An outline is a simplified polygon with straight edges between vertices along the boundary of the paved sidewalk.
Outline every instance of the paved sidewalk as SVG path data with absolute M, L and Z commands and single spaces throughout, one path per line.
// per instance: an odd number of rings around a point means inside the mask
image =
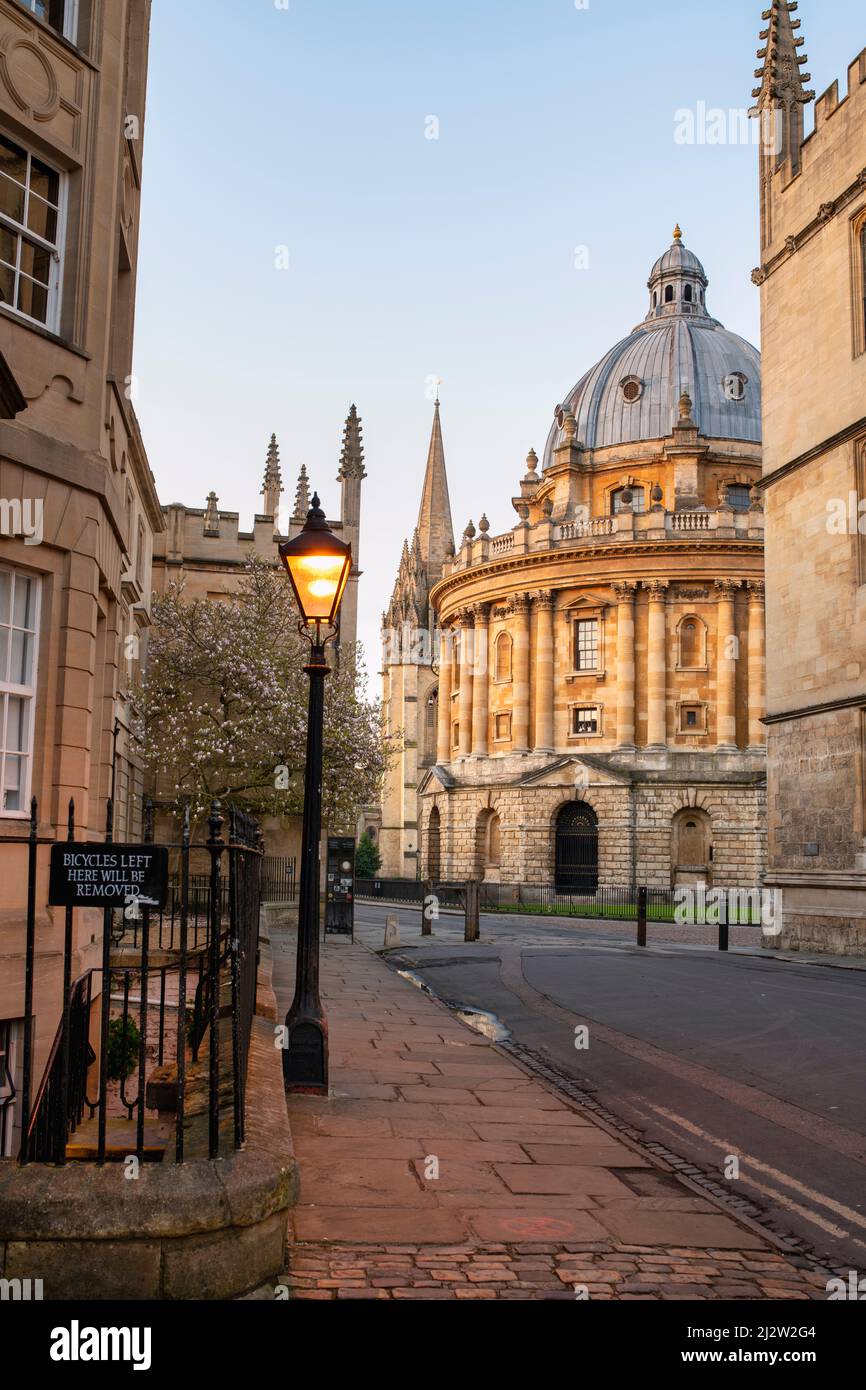
M 639 1150 L 607 1131 L 578 1106 L 550 1091 L 362 946 L 328 941 L 323 948 L 323 990 L 330 1023 L 331 1097 L 289 1097 L 289 1112 L 301 1175 L 300 1203 L 292 1213 L 294 1243 L 284 1281 L 299 1298 L 658 1298 L 757 1299 L 824 1297 L 827 1275 L 781 1253 L 752 1226 L 732 1218 Z M 293 985 L 294 933 L 272 932 L 279 1008 L 287 1008 Z

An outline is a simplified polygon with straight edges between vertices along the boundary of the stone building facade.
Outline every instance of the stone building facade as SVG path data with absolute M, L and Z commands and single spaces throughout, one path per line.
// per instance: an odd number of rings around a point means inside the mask
M 761 289 L 764 384 L 764 490 L 767 524 L 769 863 L 767 883 L 783 891 L 782 947 L 862 953 L 866 950 L 866 394 L 866 49 L 849 66 L 847 93 L 841 97 L 837 81 L 814 103 L 814 131 L 804 140 L 804 111 L 812 104 L 795 5 L 773 2 L 762 38 L 755 113 L 776 133 L 775 147 L 761 151 L 761 262 L 753 277 Z
M 78 838 L 102 838 L 108 799 L 114 793 L 116 838 L 135 838 L 140 830 L 142 771 L 128 737 L 128 689 L 143 653 L 149 620 L 152 546 L 164 524 L 134 410 L 131 371 L 150 1 L 0 0 L 0 351 L 24 398 L 10 406 L 6 389 L 0 429 L 0 830 L 0 1142 L 7 1153 L 15 1150 L 16 1090 L 23 1014 L 27 839 L 31 797 L 37 798 L 39 841 L 66 835 L 69 799 L 74 799 Z M 37 886 L 34 1075 L 40 1076 L 61 1011 L 63 912 L 47 908 L 48 850 L 42 848 Z M 75 975 L 99 964 L 103 916 L 83 909 L 75 915 Z
M 486 518 L 468 527 L 428 598 L 442 632 L 436 689 L 424 697 L 437 711 L 437 750 L 419 785 L 422 873 L 435 879 L 476 876 L 505 883 L 554 884 L 563 889 L 635 883 L 756 887 L 765 863 L 765 816 L 763 511 L 760 492 L 761 368 L 757 351 L 710 316 L 706 306 L 707 275 L 676 229 L 672 245 L 651 269 L 647 318 L 581 379 L 557 410 L 541 465 L 532 451 L 513 503 L 519 520 L 513 530 L 492 538 Z
M 437 669 L 439 633 L 430 599 L 431 589 L 441 575 L 443 565 L 454 556 L 454 539 L 439 404 L 437 397 L 417 525 L 410 545 L 406 539 L 389 608 L 382 618 L 383 718 L 386 733 L 395 740 L 396 755 L 386 775 L 381 812 L 364 815 L 362 828 L 378 839 L 382 861 L 380 871 L 385 877 L 416 877 L 420 866 L 418 820 L 418 787 L 425 770 L 436 762 L 438 729 L 438 680 Z
M 223 602 L 237 592 L 247 558 L 253 554 L 279 566 L 278 544 L 296 536 L 305 524 L 313 490 L 305 465 L 300 466 L 293 504 L 286 503 L 277 437 L 271 435 L 260 494 L 262 505 L 249 532 L 240 530 L 239 513 L 220 510 L 216 493 L 210 492 L 204 508 L 194 508 L 178 502 L 162 505 L 164 523 L 153 549 L 153 586 L 156 593 L 163 593 L 171 582 L 182 582 L 187 597 Z M 353 404 L 345 422 L 337 480 L 340 486 L 340 515 L 327 523 L 342 540 L 351 543 L 353 564 L 341 607 L 340 644 L 351 647 L 357 640 L 361 487 L 365 474 L 361 419 Z

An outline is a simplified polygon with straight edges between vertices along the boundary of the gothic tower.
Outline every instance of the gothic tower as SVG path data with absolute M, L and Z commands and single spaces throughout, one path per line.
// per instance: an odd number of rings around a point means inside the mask
M 337 480 L 341 486 L 341 538 L 352 545 L 352 569 L 341 608 L 341 631 L 348 641 L 356 641 L 358 602 L 358 584 L 361 574 L 359 567 L 359 551 L 361 496 L 361 484 L 366 477 L 361 422 L 356 406 L 352 404 L 344 426 L 342 446 Z
M 399 735 L 399 753 L 387 776 L 384 792 L 381 839 L 382 875 L 394 877 L 416 877 L 418 861 L 418 781 L 424 770 L 435 762 L 438 713 L 438 633 L 429 600 L 430 592 L 455 550 L 440 415 L 440 404 L 437 397 L 418 519 L 411 544 L 405 539 L 390 605 L 383 617 L 383 713 L 387 733 Z

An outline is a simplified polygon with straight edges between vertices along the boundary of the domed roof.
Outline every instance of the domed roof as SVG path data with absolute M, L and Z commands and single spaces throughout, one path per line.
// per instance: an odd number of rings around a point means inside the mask
M 668 437 L 679 416 L 678 401 L 686 393 L 693 402 L 691 414 L 703 437 L 761 443 L 761 367 L 759 350 L 709 316 L 704 302 L 708 279 L 699 258 L 684 246 L 678 226 L 671 247 L 655 262 L 649 279 L 650 307 L 645 321 L 618 343 L 577 384 L 559 407 L 573 413 L 577 424 L 575 438 L 588 450 Z M 560 424 L 555 422 L 548 438 L 543 465 L 547 469 L 560 438 Z

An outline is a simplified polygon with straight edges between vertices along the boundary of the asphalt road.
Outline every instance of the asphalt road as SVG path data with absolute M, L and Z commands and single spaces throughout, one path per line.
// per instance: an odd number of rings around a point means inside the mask
M 381 949 L 385 915 L 398 915 L 403 945 L 389 956 L 390 964 L 417 972 L 447 1002 L 493 1012 L 518 1042 L 592 1092 L 608 1110 L 755 1203 L 778 1230 L 798 1237 L 817 1253 L 844 1269 L 866 1270 L 866 971 L 790 963 L 734 950 L 724 955 L 708 946 L 659 943 L 644 951 L 630 944 L 632 928 L 484 916 L 480 943 L 464 944 L 459 919 L 442 916 L 432 938 L 421 938 L 419 912 L 357 903 L 356 936 Z M 575 1049 L 576 1027 L 588 1029 L 588 1047 Z

